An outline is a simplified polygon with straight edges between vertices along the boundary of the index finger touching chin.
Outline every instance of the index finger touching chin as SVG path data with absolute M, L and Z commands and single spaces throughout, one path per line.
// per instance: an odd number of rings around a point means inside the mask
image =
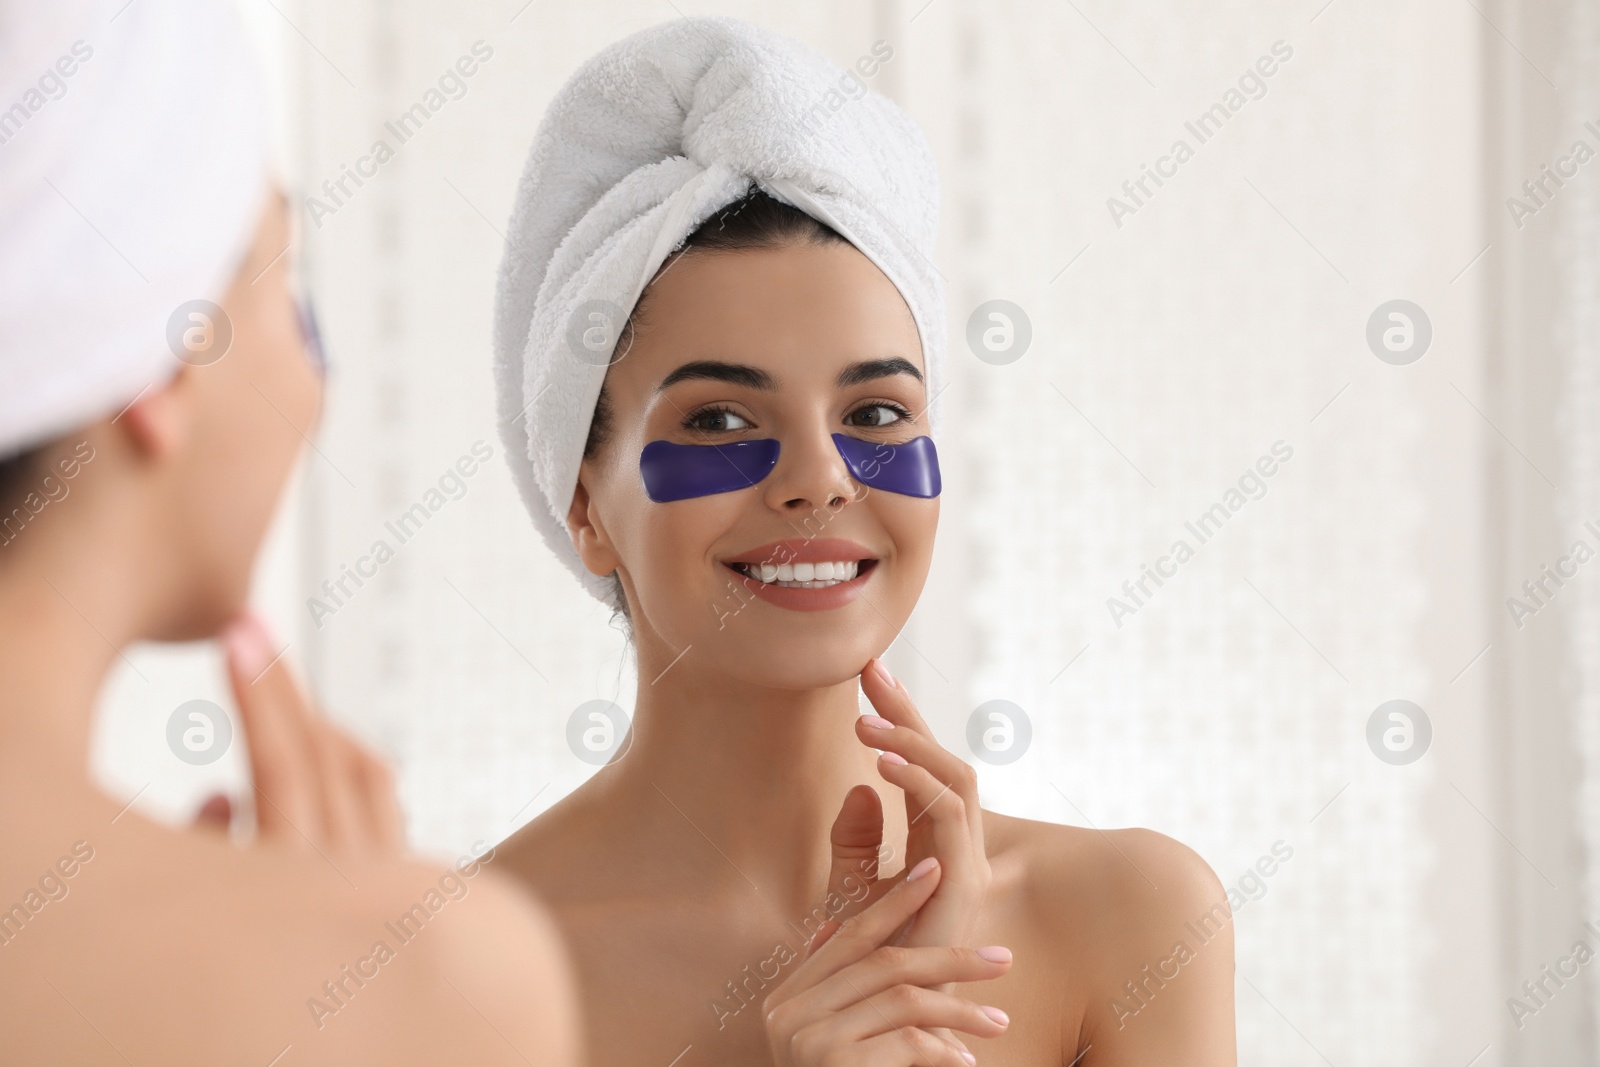
M 881 657 L 875 657 L 861 673 L 861 682 L 863 691 L 881 716 L 900 726 L 906 726 L 930 738 L 934 735 L 920 715 L 903 683 L 891 674 Z

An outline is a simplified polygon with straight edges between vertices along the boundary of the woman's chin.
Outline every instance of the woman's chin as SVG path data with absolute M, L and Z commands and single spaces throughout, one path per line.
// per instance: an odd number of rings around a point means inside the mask
M 216 567 L 218 572 L 191 583 L 153 621 L 148 632 L 141 635 L 142 639 L 160 642 L 190 642 L 217 638 L 228 623 L 248 607 L 251 584 L 251 571 L 249 566 Z
M 825 648 L 810 647 L 772 648 L 756 650 L 724 664 L 726 676 L 748 685 L 779 690 L 801 692 L 831 688 L 854 680 L 875 652 L 864 648 L 856 648 L 853 640 L 848 648 L 833 647 Z

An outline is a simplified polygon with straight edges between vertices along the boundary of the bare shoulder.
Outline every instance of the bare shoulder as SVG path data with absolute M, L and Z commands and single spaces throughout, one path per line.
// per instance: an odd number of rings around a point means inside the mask
M 1205 909 L 1215 902 L 1227 903 L 1223 886 L 1207 862 L 1187 845 L 1159 832 L 1141 828 L 1101 830 L 1012 817 L 984 811 L 985 836 L 991 863 L 1012 870 L 1023 878 L 1034 902 L 1041 906 L 1039 916 L 1069 927 L 1092 918 L 1091 926 L 1130 920 L 1142 924 L 1173 909 L 1187 917 L 1193 905 Z
M 629 885 L 634 880 L 624 866 L 629 852 L 624 848 L 593 849 L 592 844 L 596 840 L 616 841 L 616 832 L 603 821 L 603 804 L 597 795 L 601 783 L 591 778 L 494 847 L 498 872 L 531 889 L 559 913 L 573 904 L 580 907 L 592 903 L 605 886 Z
M 456 921 L 436 948 L 435 964 L 444 971 L 471 969 L 498 994 L 510 994 L 508 1003 L 518 1005 L 523 1012 L 567 999 L 571 993 L 571 964 L 567 945 L 548 909 L 535 897 L 501 871 L 484 871 L 478 875 L 470 892 L 470 906 L 460 908 Z M 467 895 L 459 903 L 468 904 Z
M 1053 952 L 1066 979 L 1062 998 L 1065 1045 L 1080 1051 L 1092 1046 L 1081 1067 L 1168 1060 L 1207 1065 L 1234 1064 L 1232 916 L 1225 889 L 1208 863 L 1192 848 L 1162 833 L 1140 828 L 1100 830 L 1014 818 L 985 811 L 985 838 L 997 885 L 1009 885 L 1041 943 Z
M 387 1047 L 388 1062 L 437 1062 L 436 1056 L 486 1064 L 546 1063 L 572 1066 L 579 1063 L 580 1010 L 567 946 L 545 906 L 499 872 L 486 869 L 494 857 L 493 850 L 485 857 L 463 857 L 451 864 L 409 860 L 366 871 L 371 891 L 363 890 L 359 916 L 349 917 L 376 935 L 368 955 L 350 965 L 361 973 L 387 971 L 389 961 L 405 956 L 405 967 L 394 969 L 393 985 L 385 989 L 385 1008 L 353 1016 L 348 1045 L 368 1057 Z M 337 987 L 323 1003 L 339 1012 Z M 380 946 L 393 947 L 387 959 L 380 959 Z M 396 1026 L 399 1018 L 418 1025 Z M 439 1048 L 423 1048 L 440 1038 Z
M 20 862 L 48 874 L 37 907 L 27 899 L 8 929 L 1 970 L 0 1059 L 7 1062 L 90 1061 L 94 1032 L 87 1031 L 85 1052 L 32 1053 L 82 1029 L 77 1011 L 93 1019 L 131 1061 L 178 1064 L 269 1060 L 292 1046 L 295 1061 L 304 1064 L 469 1062 L 485 1064 L 577 1064 L 579 1025 L 565 950 L 554 925 L 539 903 L 492 872 L 488 856 L 446 860 L 361 859 L 279 847 L 237 848 L 219 835 L 168 830 L 129 814 L 59 862 L 44 845 Z M 193 1018 L 229 1020 L 227 1027 L 175 1026 L 168 1005 L 182 1003 Z M 45 839 L 72 840 L 62 826 Z

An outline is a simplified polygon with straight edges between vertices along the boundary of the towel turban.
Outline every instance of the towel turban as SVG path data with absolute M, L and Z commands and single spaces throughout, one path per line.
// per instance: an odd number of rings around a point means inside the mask
M 186 301 L 222 298 L 254 234 L 267 191 L 265 95 L 249 42 L 230 5 L 214 0 L 0 0 L 0 416 L 0 459 L 117 412 L 148 386 L 166 380 L 181 366 L 167 340 L 169 318 Z
M 611 582 L 587 572 L 570 540 L 566 522 L 586 439 L 618 329 L 661 264 L 709 216 L 757 187 L 835 229 L 878 266 L 904 297 L 920 334 L 930 400 L 942 389 L 944 324 L 942 280 L 933 262 L 938 206 L 937 168 L 923 132 L 901 109 L 817 52 L 788 38 L 730 18 L 698 17 L 666 22 L 619 41 L 585 63 L 557 93 L 538 128 L 519 184 L 497 286 L 495 338 L 499 428 L 514 479 L 543 539 L 591 593 L 615 609 Z M 610 342 L 595 350 L 585 332 L 598 324 Z

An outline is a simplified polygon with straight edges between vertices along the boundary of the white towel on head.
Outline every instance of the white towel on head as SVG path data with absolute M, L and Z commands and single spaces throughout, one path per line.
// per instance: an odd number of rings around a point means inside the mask
M 253 236 L 267 190 L 265 94 L 249 43 L 230 4 L 213 0 L 6 0 L 0 4 L 0 294 L 0 457 L 12 455 L 106 415 L 113 415 L 146 387 L 165 380 L 182 365 L 167 343 L 168 319 L 180 305 L 195 299 L 220 300 Z
M 592 594 L 614 607 L 608 582 L 587 572 L 572 545 L 565 521 L 610 351 L 586 347 L 584 329 L 595 325 L 612 337 L 661 263 L 708 216 L 747 193 L 752 183 L 836 229 L 881 268 L 907 301 L 921 336 L 929 397 L 942 389 L 944 334 L 943 282 L 933 262 L 938 202 L 937 168 L 923 133 L 901 109 L 814 50 L 783 36 L 731 18 L 696 17 L 669 22 L 632 35 L 585 63 L 556 95 L 538 129 L 516 196 L 497 288 L 495 340 L 500 432 L 514 477 L 541 536 Z

